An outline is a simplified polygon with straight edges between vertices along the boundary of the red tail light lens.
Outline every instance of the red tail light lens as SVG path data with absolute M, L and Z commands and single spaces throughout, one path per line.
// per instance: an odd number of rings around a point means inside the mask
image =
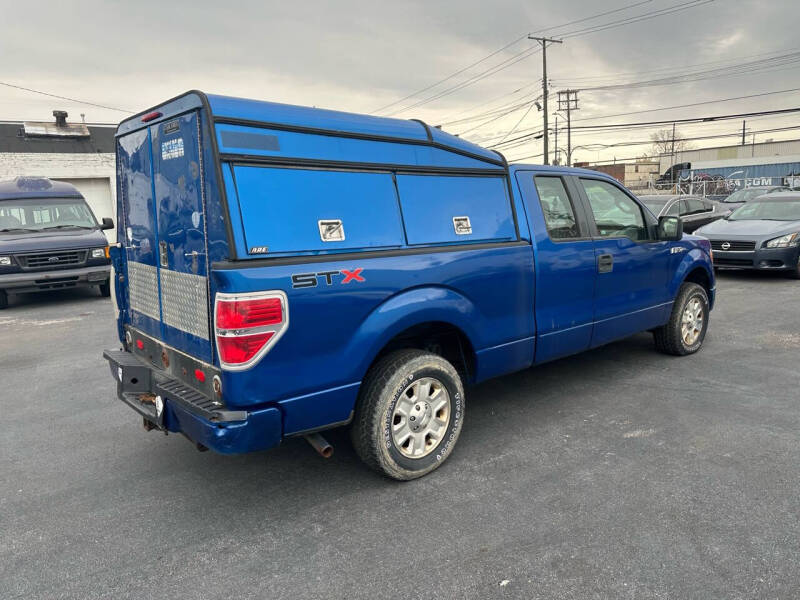
M 275 334 L 272 332 L 267 332 L 248 336 L 226 337 L 218 337 L 217 341 L 221 362 L 228 365 L 240 365 L 249 361 L 256 355 Z
M 218 293 L 216 297 L 215 310 L 215 329 L 217 348 L 221 365 L 225 370 L 243 370 L 251 367 L 261 359 L 283 334 L 288 326 L 288 302 L 285 294 L 280 291 L 244 294 L 232 294 Z
M 236 300 L 219 302 L 217 306 L 216 325 L 218 329 L 237 329 L 258 326 L 279 324 L 282 320 L 281 298 L 264 298 L 255 300 Z

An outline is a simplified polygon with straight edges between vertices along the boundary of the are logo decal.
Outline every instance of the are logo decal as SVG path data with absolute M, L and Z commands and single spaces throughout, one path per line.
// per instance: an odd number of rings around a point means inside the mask
M 291 277 L 293 288 L 302 288 L 317 287 L 322 280 L 328 287 L 335 284 L 348 284 L 352 282 L 364 282 L 365 278 L 362 275 L 363 268 L 357 268 L 350 270 L 343 269 L 312 273 L 305 273 L 293 274 Z

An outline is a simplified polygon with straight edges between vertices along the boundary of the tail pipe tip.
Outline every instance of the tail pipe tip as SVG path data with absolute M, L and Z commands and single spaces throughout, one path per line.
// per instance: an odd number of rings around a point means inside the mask
M 305 440 L 314 448 L 318 454 L 324 458 L 329 458 L 333 455 L 334 449 L 332 445 L 321 435 L 318 433 L 313 433 L 304 436 Z

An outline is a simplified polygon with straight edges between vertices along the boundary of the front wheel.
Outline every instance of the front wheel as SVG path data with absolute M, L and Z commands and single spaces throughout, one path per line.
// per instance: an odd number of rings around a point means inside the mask
M 104 297 L 110 297 L 110 282 L 105 282 L 107 283 L 100 284 L 99 287 L 99 291 L 101 296 Z
M 6 291 L 4 290 L 0 290 L 0 309 L 4 309 L 8 307 L 8 295 Z
M 670 319 L 666 325 L 654 330 L 654 338 L 657 349 L 665 353 L 680 356 L 696 353 L 701 347 L 708 328 L 709 310 L 709 304 L 707 292 L 701 285 L 687 282 L 682 285 L 674 303 Z
M 799 255 L 794 269 L 788 272 L 788 274 L 790 278 L 800 280 L 800 255 Z
M 367 465 L 393 479 L 408 480 L 418 478 L 438 468 L 450 454 L 460 434 L 464 417 L 464 393 L 462 381 L 456 369 L 446 360 L 438 355 L 418 350 L 400 350 L 387 355 L 371 368 L 362 384 L 355 417 L 351 431 L 351 438 L 357 454 Z

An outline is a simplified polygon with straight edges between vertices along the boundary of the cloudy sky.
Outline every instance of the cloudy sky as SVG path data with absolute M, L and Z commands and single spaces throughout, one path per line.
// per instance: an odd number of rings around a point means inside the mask
M 511 159 L 542 153 L 541 140 L 514 138 L 541 131 L 541 114 L 532 103 L 541 93 L 541 54 L 524 52 L 537 44 L 524 38 L 529 31 L 564 36 L 564 43 L 547 49 L 552 111 L 557 89 L 580 88 L 580 112 L 574 114 L 574 126 L 676 119 L 800 107 L 800 87 L 800 44 L 797 40 L 800 6 L 791 0 L 552 0 L 528 2 L 504 0 L 325 2 L 168 0 L 44 2 L 3 0 L 5 28 L 0 38 L 1 82 L 120 109 L 99 108 L 0 85 L 0 120 L 50 119 L 53 108 L 69 110 L 71 121 L 114 122 L 188 89 L 359 112 L 423 119 L 486 145 L 505 142 L 500 148 Z M 621 131 L 574 130 L 572 139 L 578 161 L 639 156 L 647 150 L 647 145 L 604 147 L 610 144 L 646 141 L 656 128 Z M 800 131 L 763 132 L 798 125 L 797 115 L 748 119 L 748 140 L 800 138 Z M 740 120 L 678 127 L 686 138 L 741 132 Z M 436 83 L 507 45 L 506 49 L 438 85 L 398 103 L 390 104 Z M 692 141 L 696 148 L 737 142 L 734 137 Z M 712 101 L 771 92 L 780 93 L 723 102 Z M 699 103 L 693 107 L 641 111 Z M 567 137 L 560 131 L 559 147 Z

